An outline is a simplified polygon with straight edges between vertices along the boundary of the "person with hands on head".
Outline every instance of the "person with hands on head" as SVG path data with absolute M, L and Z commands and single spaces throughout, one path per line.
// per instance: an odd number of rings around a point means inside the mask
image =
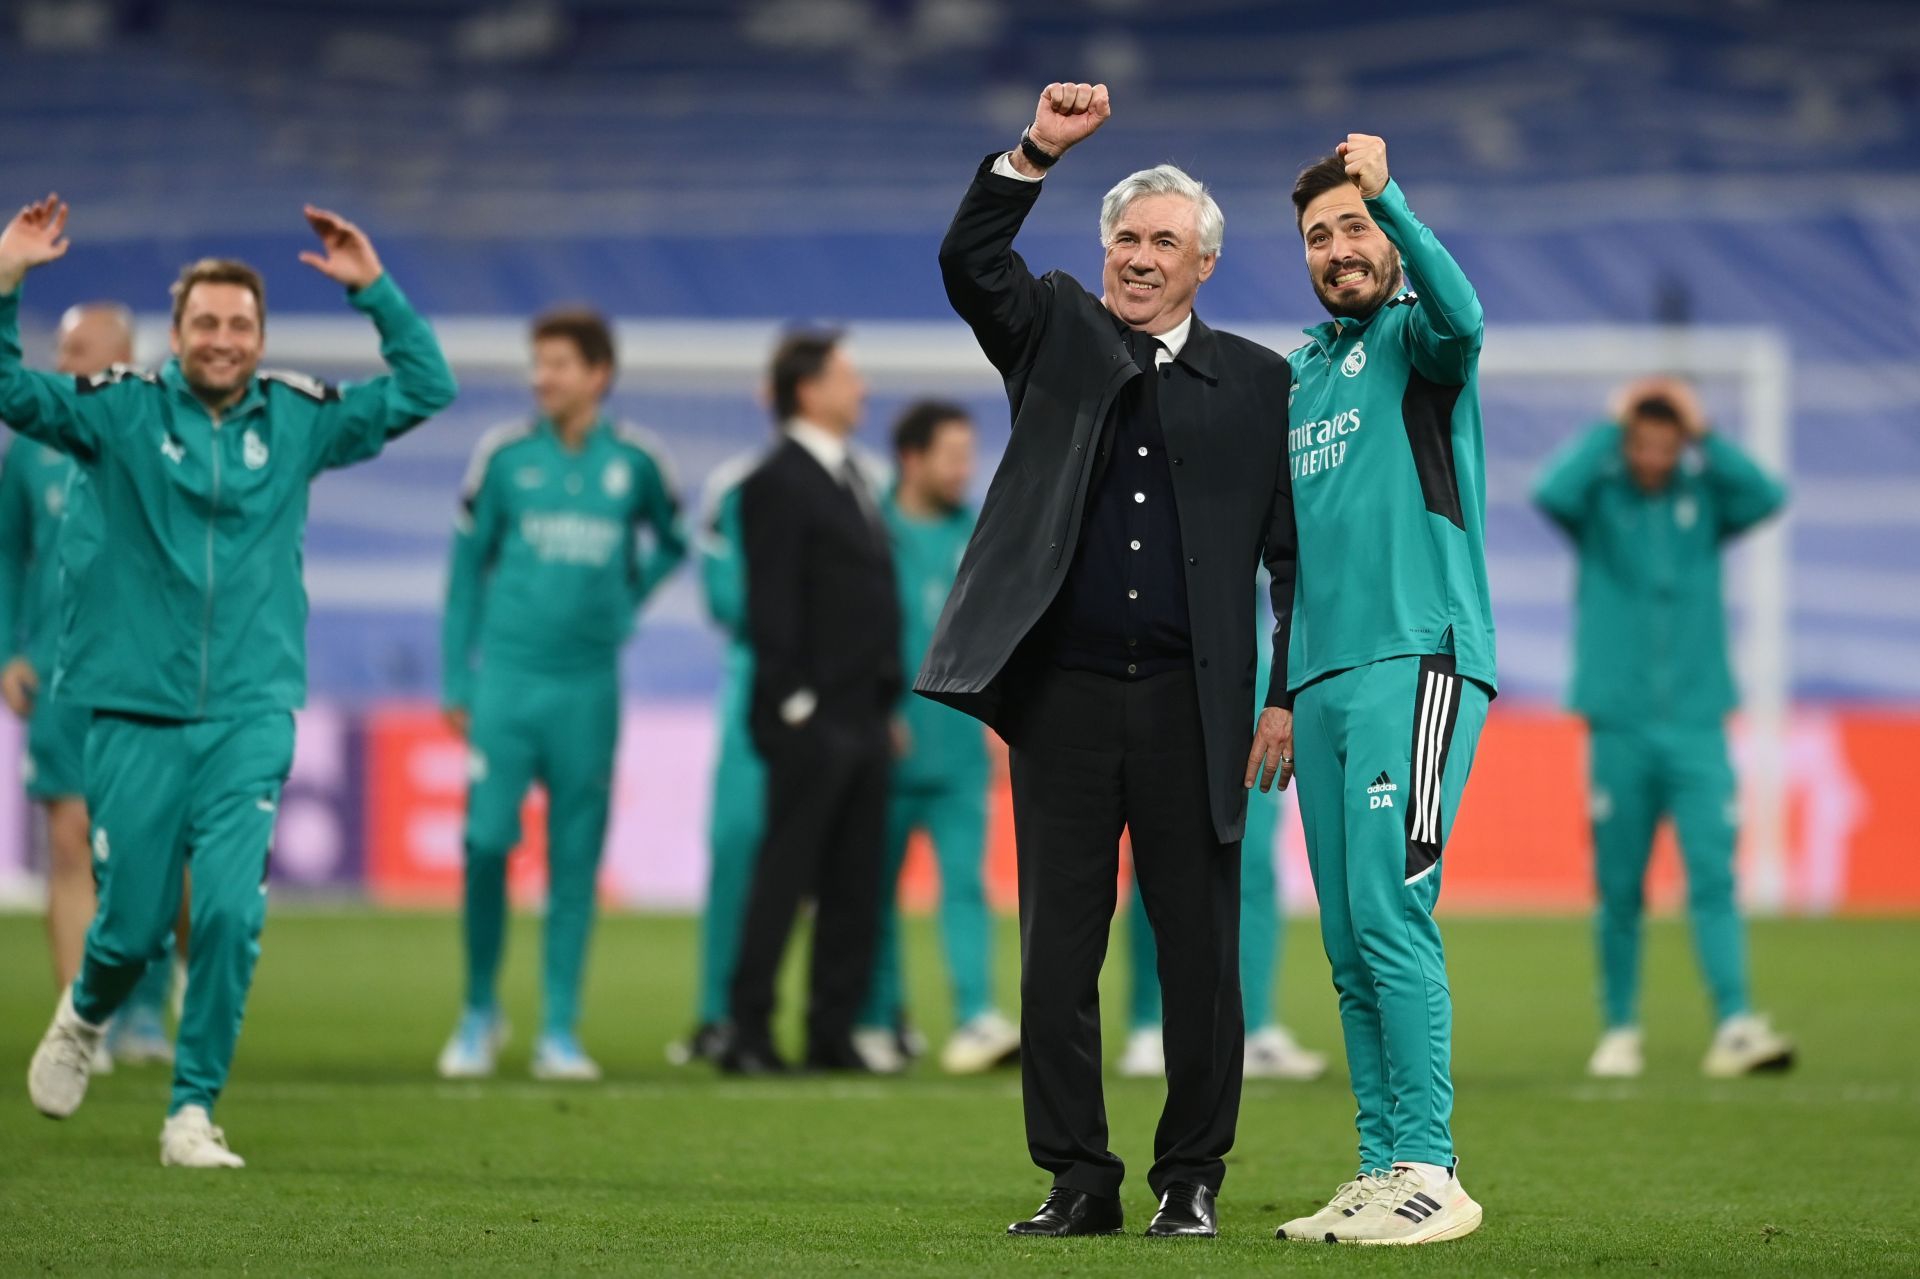
M 1107 1234 L 1121 1230 L 1123 1161 L 1110 1150 L 1102 1090 L 1098 980 L 1116 904 L 1119 835 L 1128 830 L 1165 996 L 1166 1097 L 1148 1180 L 1159 1205 L 1149 1236 L 1211 1236 L 1240 1103 L 1244 1034 L 1238 967 L 1241 849 L 1255 705 L 1283 692 L 1295 554 L 1279 409 L 1290 375 L 1282 357 L 1201 321 L 1193 302 L 1219 262 L 1225 219 L 1204 186 L 1170 164 L 1129 174 L 1107 193 L 1098 216 L 1104 263 L 1098 292 L 1057 270 L 1036 278 L 1012 246 L 1053 165 L 1111 117 L 1105 85 L 1049 84 L 1018 145 L 983 160 L 943 242 L 939 258 L 949 298 L 1005 381 L 1014 425 L 916 682 L 916 691 L 983 719 L 1007 741 L 1017 836 L 1022 965 L 1021 1063 L 1029 1155 L 1053 1182 L 1039 1211 L 1008 1228 L 1013 1235 Z M 1254 579 L 1263 559 L 1273 573 L 1275 679 L 1264 695 L 1256 694 Z
M 1711 425 L 1691 387 L 1678 378 L 1657 375 L 1630 382 L 1612 397 L 1610 418 L 1573 439 L 1550 460 L 1534 487 L 1534 503 L 1571 539 L 1578 557 L 1574 672 L 1569 703 L 1590 727 L 1590 810 L 1599 901 L 1596 925 L 1603 1033 L 1588 1063 L 1588 1074 L 1602 1078 L 1637 1078 L 1645 1067 L 1638 1015 L 1644 883 L 1656 829 L 1663 818 L 1673 818 L 1688 881 L 1687 912 L 1716 1027 L 1701 1069 L 1712 1078 L 1790 1067 L 1795 1046 L 1750 1006 L 1745 930 L 1737 905 L 1735 856 L 1740 799 L 1723 723 L 1738 701 L 1730 664 L 1721 583 L 1721 561 L 1728 544 L 1777 512 L 1787 499 L 1784 487 Z
M 1310 283 L 1330 317 L 1291 355 L 1287 451 L 1301 566 L 1294 584 L 1286 696 L 1267 713 L 1247 780 L 1264 785 L 1273 766 L 1297 768 L 1302 824 L 1339 1005 L 1360 1139 L 1358 1172 L 1323 1209 L 1281 1225 L 1280 1238 L 1408 1245 L 1457 1238 L 1478 1228 L 1483 1210 L 1459 1185 L 1452 1133 L 1451 1002 L 1441 935 L 1432 913 L 1440 891 L 1445 849 L 1495 684 L 1494 636 L 1484 550 L 1484 454 L 1476 378 L 1485 318 L 1474 288 L 1393 182 L 1383 139 L 1356 132 L 1301 172 L 1292 191 Z
M 351 304 L 374 320 L 388 374 L 339 388 L 300 374 L 260 371 L 265 331 L 264 281 L 243 262 L 209 258 L 186 266 L 173 290 L 172 359 L 156 374 L 121 367 L 79 379 L 24 368 L 17 323 L 23 276 L 67 253 L 67 206 L 52 195 L 21 210 L 0 234 L 0 416 L 24 435 L 67 453 L 85 475 L 99 513 L 101 550 L 82 578 L 64 667 L 74 700 L 95 710 L 87 740 L 85 785 L 100 900 L 78 977 L 64 993 L 28 1070 L 30 1100 L 50 1118 L 70 1116 L 84 1100 L 92 1054 L 106 1022 L 168 941 L 189 856 L 193 874 L 189 975 L 160 1159 L 178 1167 L 242 1167 L 211 1116 L 230 1069 L 265 921 L 267 859 L 281 787 L 292 764 L 293 710 L 304 701 L 306 601 L 300 566 L 310 483 L 321 471 L 364 460 L 453 401 L 455 381 L 432 331 L 386 274 L 367 235 L 339 215 L 308 205 L 304 216 L 322 244 L 300 259 L 346 289 Z

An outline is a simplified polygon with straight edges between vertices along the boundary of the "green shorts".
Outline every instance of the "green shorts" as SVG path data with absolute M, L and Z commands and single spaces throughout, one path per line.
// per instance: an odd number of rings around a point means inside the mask
M 92 709 L 69 702 L 40 697 L 29 720 L 26 753 L 22 763 L 23 782 L 29 795 L 40 801 L 82 797 L 84 793 L 84 751 L 87 733 L 92 721 Z

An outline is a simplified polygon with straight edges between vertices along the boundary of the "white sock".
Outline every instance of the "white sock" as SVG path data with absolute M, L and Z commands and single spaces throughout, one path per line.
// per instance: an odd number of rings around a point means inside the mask
M 1443 1188 L 1451 1178 L 1451 1170 L 1446 1167 L 1434 1164 L 1401 1161 L 1394 1164 L 1395 1168 L 1405 1168 L 1416 1172 L 1421 1178 L 1424 1188 L 1431 1191 Z

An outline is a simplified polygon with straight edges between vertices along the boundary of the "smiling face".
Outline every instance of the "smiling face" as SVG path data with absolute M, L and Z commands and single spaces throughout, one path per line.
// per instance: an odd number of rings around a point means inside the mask
M 1218 254 L 1201 252 L 1196 203 L 1188 197 L 1170 194 L 1141 196 L 1120 212 L 1108 240 L 1103 275 L 1103 303 L 1132 328 L 1156 335 L 1177 327 L 1191 312 L 1198 286 L 1212 275 Z
M 613 371 L 611 366 L 590 363 L 577 343 L 568 336 L 537 337 L 533 342 L 530 384 L 540 412 L 552 422 L 574 425 L 597 417 L 600 405 L 609 390 Z
M 1358 190 L 1348 183 L 1322 193 L 1308 204 L 1300 216 L 1307 265 L 1314 290 L 1324 307 L 1335 317 L 1366 318 L 1397 293 L 1401 279 L 1400 255 L 1368 214 Z
M 184 378 L 196 395 L 209 404 L 219 406 L 238 400 L 256 370 L 264 348 L 263 319 L 255 292 L 244 284 L 204 281 L 190 285 L 171 334 L 172 351 L 179 358 Z

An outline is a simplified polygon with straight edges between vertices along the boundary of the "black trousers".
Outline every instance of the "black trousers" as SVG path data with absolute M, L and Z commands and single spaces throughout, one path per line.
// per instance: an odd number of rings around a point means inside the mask
M 891 751 L 887 723 L 883 713 L 858 722 L 814 722 L 798 730 L 775 730 L 774 740 L 761 742 L 767 768 L 766 831 L 757 856 L 730 993 L 730 1013 L 743 1043 L 769 1043 L 777 974 L 802 900 L 810 896 L 815 902 L 807 1026 L 809 1052 L 843 1045 L 850 1035 L 870 978 L 878 919 Z
M 1170 1182 L 1194 1181 L 1218 1191 L 1237 1124 L 1243 1067 L 1244 1025 L 1238 970 L 1240 846 L 1217 841 L 1210 811 L 1196 685 L 1190 670 L 1131 681 L 1043 666 L 1025 678 L 1007 727 L 1017 844 L 1022 954 L 1022 1073 L 1027 1139 L 1034 1162 L 1054 1175 L 1054 1185 L 1106 1196 L 1117 1194 L 1125 1167 L 1107 1145 L 1098 985 L 1116 902 L 1119 837 L 1130 831 L 1134 866 L 1158 950 L 1168 1088 L 1148 1183 L 1158 1197 Z

